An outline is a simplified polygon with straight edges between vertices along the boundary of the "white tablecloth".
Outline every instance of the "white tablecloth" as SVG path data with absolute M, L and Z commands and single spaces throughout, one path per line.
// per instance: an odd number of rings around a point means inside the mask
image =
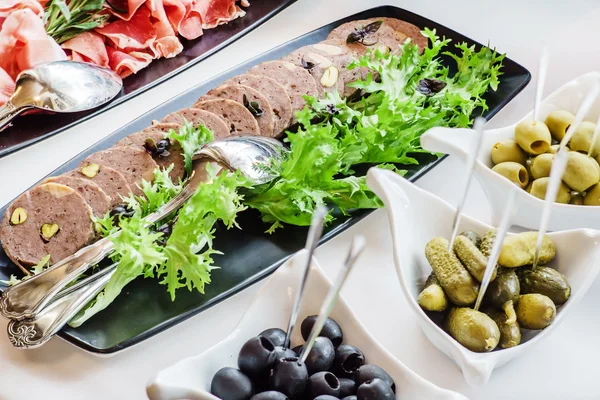
M 344 286 L 343 294 L 373 335 L 399 359 L 422 376 L 443 387 L 459 391 L 474 400 L 513 399 L 600 399 L 600 387 L 596 372 L 600 346 L 598 335 L 600 328 L 600 281 L 594 284 L 584 299 L 558 329 L 530 352 L 495 371 L 488 385 L 477 389 L 468 387 L 454 363 L 431 345 L 422 333 L 402 294 L 392 264 L 391 243 L 386 214 L 380 210 L 318 250 L 318 257 L 330 277 L 335 274 L 352 235 L 359 231 L 367 236 L 368 248 Z M 207 311 L 133 348 L 109 358 L 99 358 L 85 353 L 59 339 L 54 339 L 41 349 L 26 351 L 13 350 L 4 334 L 0 338 L 0 399 L 92 399 L 145 399 L 145 384 L 154 373 L 188 355 L 196 354 L 216 343 L 231 331 L 261 282 Z M 575 76 L 600 68 L 600 4 L 593 0 L 506 0 L 502 1 L 462 0 L 454 1 L 406 0 L 387 2 L 425 16 L 483 43 L 489 43 L 535 73 L 540 44 L 545 41 L 550 45 L 551 61 L 546 90 L 547 94 Z M 0 160 L 0 205 L 7 203 L 46 174 L 113 131 L 166 100 L 223 71 L 289 40 L 338 19 L 385 2 L 358 0 L 301 0 L 239 41 L 171 80 L 99 116 L 61 134 Z M 462 165 L 457 160 L 448 159 L 417 183 L 454 204 L 457 200 L 457 177 L 462 174 Z M 534 89 L 531 85 L 489 123 L 492 128 L 511 124 L 531 109 Z M 468 201 L 467 214 L 489 222 L 489 210 L 479 186 L 475 183 Z M 0 331 L 4 331 L 6 322 L 1 320 Z

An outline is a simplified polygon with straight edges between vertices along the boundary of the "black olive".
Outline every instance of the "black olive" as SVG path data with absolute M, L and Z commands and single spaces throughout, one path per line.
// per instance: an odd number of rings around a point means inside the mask
M 356 394 L 356 383 L 353 379 L 349 378 L 338 378 L 338 379 L 340 383 L 340 392 L 339 397 L 342 398 L 354 395 Z
M 339 346 L 336 350 L 335 358 L 332 370 L 339 376 L 349 376 L 354 374 L 365 362 L 364 354 L 357 348 L 351 345 L 344 344 Z
M 347 396 L 343 398 L 341 399 L 343 400 L 357 400 L 357 396 L 355 395 L 349 395 L 351 396 Z
M 309 373 L 312 374 L 322 371 L 328 371 L 333 364 L 335 356 L 335 350 L 331 341 L 325 337 L 317 337 L 312 348 L 309 353 L 305 362 Z
M 259 393 L 255 395 L 250 399 L 252 400 L 288 400 L 288 397 L 284 394 L 280 392 L 270 390 L 272 391 L 267 391 Z
M 168 150 L 170 147 L 170 143 L 169 139 L 161 139 L 156 145 L 157 149 L 164 149 Z
M 299 345 L 291 349 L 295 352 L 296 352 L 299 356 L 302 350 L 303 345 Z
M 340 383 L 336 376 L 330 372 L 325 371 L 321 371 L 310 376 L 309 380 L 307 385 L 306 392 L 311 399 L 321 395 L 330 395 L 336 397 L 338 397 L 340 393 Z
M 127 204 L 123 203 L 118 203 L 120 204 L 115 205 L 109 214 L 113 218 L 118 216 L 121 217 L 129 218 L 133 216 L 135 212 L 135 210 L 131 209 Z
M 275 346 L 275 350 L 274 351 L 276 355 L 276 362 L 284 358 L 298 357 L 298 354 L 294 351 L 293 350 L 288 348 L 284 348 L 283 346 Z
M 306 365 L 300 362 L 297 357 L 281 359 L 275 366 L 271 374 L 270 385 L 272 390 L 278 391 L 286 395 L 292 399 L 296 399 L 302 396 L 306 387 L 308 379 L 308 371 Z
M 211 383 L 211 393 L 216 396 L 222 399 L 235 400 L 245 400 L 249 399 L 254 395 L 254 389 L 253 384 L 249 377 L 236 368 L 226 367 L 219 370 L 214 376 Z
M 334 396 L 328 395 L 321 395 L 316 397 L 315 396 L 314 400 L 338 400 L 338 398 Z
M 395 395 L 389 384 L 385 381 L 378 378 L 374 378 L 362 384 L 358 387 L 357 392 L 357 400 L 388 400 L 395 399 Z
M 277 328 L 271 328 L 265 330 L 258 335 L 266 338 L 275 346 L 283 346 L 286 336 L 286 332 L 281 329 Z
M 375 378 L 378 378 L 388 383 L 394 393 L 395 393 L 395 384 L 392 378 L 386 371 L 379 367 L 375 365 L 370 364 L 366 364 L 359 368 L 355 375 L 355 381 L 359 387 L 364 383 Z
M 339 325 L 333 319 L 327 318 L 323 327 L 319 335 L 325 337 L 329 338 L 335 347 L 339 346 L 343 340 L 343 334 L 341 329 Z M 304 340 L 308 340 L 308 337 L 317 318 L 317 315 L 307 317 L 302 323 L 301 326 L 301 333 Z
M 276 360 L 275 348 L 269 340 L 260 336 L 249 339 L 242 347 L 238 356 L 238 366 L 240 370 L 253 379 L 261 379 L 268 375 L 270 369 L 274 364 Z

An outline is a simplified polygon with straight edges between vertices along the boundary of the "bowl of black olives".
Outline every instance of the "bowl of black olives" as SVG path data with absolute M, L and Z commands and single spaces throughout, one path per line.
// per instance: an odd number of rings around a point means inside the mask
M 198 356 L 188 358 L 158 373 L 147 386 L 147 395 L 153 400 L 199 399 L 248 400 L 301 400 L 305 399 L 332 400 L 338 399 L 355 400 L 399 399 L 406 400 L 436 399 L 443 400 L 466 400 L 461 394 L 440 388 L 419 376 L 396 359 L 370 335 L 341 296 L 303 362 L 300 358 L 302 351 L 325 297 L 332 285 L 314 259 L 313 260 L 297 321 L 288 346 L 284 346 L 287 325 L 306 259 L 306 252 L 302 251 L 291 258 L 268 279 L 233 332 L 221 342 Z

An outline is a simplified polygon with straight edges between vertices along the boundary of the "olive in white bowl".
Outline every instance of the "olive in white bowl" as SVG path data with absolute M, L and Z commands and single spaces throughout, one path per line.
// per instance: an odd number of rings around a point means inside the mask
M 237 326 L 230 335 L 221 342 L 199 355 L 189 357 L 161 371 L 148 383 L 147 394 L 151 400 L 174 400 L 178 399 L 199 400 L 214 400 L 218 398 L 210 393 L 211 383 L 216 372 L 225 367 L 237 368 L 238 353 L 248 339 L 267 329 L 274 328 L 286 329 L 292 307 L 300 283 L 307 252 L 303 251 L 294 256 L 279 268 L 266 282 L 253 301 Z M 415 373 L 395 358 L 372 337 L 358 319 L 341 295 L 329 317 L 335 320 L 344 332 L 342 345 L 349 344 L 361 349 L 367 362 L 383 369 L 390 375 L 395 384 L 395 398 L 399 400 L 467 400 L 458 393 L 440 388 Z M 300 322 L 305 320 L 308 316 L 317 315 L 325 297 L 332 285 L 314 259 L 307 282 L 306 291 L 300 309 L 297 327 L 292 334 L 291 341 L 292 347 L 304 343 L 301 333 Z
M 550 127 L 534 133 L 540 140 L 521 140 L 521 144 L 517 147 L 509 142 L 516 142 L 515 132 L 518 126 L 524 126 L 532 117 L 532 113 L 527 114 L 519 123 L 507 127 L 485 131 L 481 146 L 481 150 L 475 162 L 474 174 L 481 185 L 491 206 L 494 218 L 493 222 L 497 223 L 506 203 L 506 193 L 516 182 L 523 190 L 517 191 L 514 214 L 511 223 L 530 229 L 538 229 L 544 204 L 543 196 L 547 178 L 542 176 L 549 167 L 543 162 L 551 158 L 556 146 L 551 143 L 552 136 L 551 131 L 556 133 L 559 128 L 548 119 L 549 115 L 562 111 L 575 114 L 582 100 L 600 78 L 600 73 L 592 72 L 581 76 L 565 84 L 542 101 L 539 120 L 548 122 Z M 548 226 L 548 230 L 561 230 L 581 228 L 589 228 L 600 229 L 600 205 L 583 205 L 584 199 L 579 192 L 583 190 L 593 191 L 587 203 L 596 204 L 591 198 L 595 196 L 600 200 L 600 187 L 598 183 L 590 188 L 587 184 L 580 185 L 579 180 L 562 177 L 576 189 L 574 189 L 563 183 L 557 200 L 563 202 L 553 204 Z M 421 145 L 425 150 L 455 156 L 465 162 L 474 148 L 478 138 L 476 131 L 469 129 L 457 129 L 436 127 L 429 130 L 421 136 Z M 598 98 L 584 118 L 585 122 L 597 121 L 600 111 L 600 98 Z M 593 170 L 598 166 L 598 159 L 583 160 L 590 167 L 591 175 L 598 175 L 600 171 Z M 578 152 L 569 162 L 579 163 L 588 156 Z M 501 154 L 505 158 L 498 158 L 493 150 L 498 143 L 504 144 Z M 538 160 L 535 165 L 523 165 L 530 156 Z M 599 176 L 588 176 L 589 183 L 594 183 Z M 532 148 L 531 153 L 518 151 L 523 148 Z M 528 138 L 527 134 L 518 136 Z M 530 190 L 538 196 L 531 195 Z M 534 156 L 539 151 L 540 155 Z
M 487 383 L 494 369 L 527 352 L 532 346 L 539 344 L 558 327 L 565 317 L 582 298 L 598 274 L 600 267 L 597 261 L 600 256 L 600 231 L 585 229 L 548 233 L 556 248 L 556 257 L 547 265 L 565 276 L 571 287 L 570 297 L 566 303 L 558 309 L 551 325 L 542 330 L 523 332 L 520 345 L 492 352 L 480 353 L 469 350 L 453 338 L 418 305 L 418 297 L 432 268 L 425 256 L 425 246 L 432 238 L 439 237 L 450 238 L 453 220 L 456 210 L 446 202 L 423 190 L 393 172 L 372 167 L 368 172 L 367 181 L 368 185 L 383 201 L 388 213 L 392 234 L 395 266 L 402 290 L 423 331 L 431 343 L 453 360 L 462 371 L 467 383 L 472 386 L 481 386 Z M 465 215 L 461 219 L 459 231 L 488 232 L 492 227 Z

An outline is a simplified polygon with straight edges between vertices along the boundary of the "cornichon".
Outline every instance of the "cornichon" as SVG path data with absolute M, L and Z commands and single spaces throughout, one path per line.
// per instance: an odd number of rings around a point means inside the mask
M 437 237 L 429 241 L 425 248 L 425 254 L 439 282 L 449 299 L 457 306 L 468 306 L 473 305 L 477 297 L 479 287 L 470 274 L 461 263 L 453 251 L 448 251 L 448 242 L 445 238 Z
M 485 257 L 489 257 L 496 237 L 496 231 L 492 229 L 484 234 L 480 247 L 479 247 L 481 252 Z
M 481 236 L 477 233 L 473 231 L 464 231 L 459 234 L 459 236 L 463 236 L 466 237 L 471 240 L 478 249 L 481 245 L 482 240 Z
M 550 298 L 544 295 L 535 293 L 521 295 L 516 308 L 517 320 L 521 327 L 534 330 L 544 329 L 552 323 L 556 314 L 556 307 Z
M 510 269 L 501 269 L 495 281 L 490 283 L 486 292 L 486 300 L 495 308 L 504 310 L 505 313 L 508 319 L 507 323 L 512 323 L 516 321 L 516 316 L 514 308 L 514 304 L 518 301 L 520 293 L 520 282 L 514 270 Z
M 480 282 L 482 281 L 487 266 L 488 258 L 481 253 L 472 240 L 471 240 L 465 236 L 457 236 L 453 245 L 453 249 L 457 256 L 464 266 L 471 274 L 474 277 Z M 492 273 L 491 282 L 496 278 L 496 269 Z
M 520 328 L 517 322 L 511 323 L 505 314 L 496 310 L 492 308 L 486 309 L 486 314 L 495 322 L 499 329 L 500 335 L 499 346 L 502 348 L 507 348 L 514 347 L 520 344 L 521 340 L 521 333 Z
M 511 268 L 524 266 L 532 264 L 534 259 L 538 233 L 533 231 L 507 236 L 504 240 L 497 263 L 501 266 Z M 539 265 L 543 265 L 549 263 L 555 256 L 556 252 L 556 248 L 552 240 L 548 235 L 544 235 L 538 261 Z
M 521 293 L 525 294 L 532 293 L 538 293 L 549 297 L 555 305 L 559 305 L 563 304 L 569 299 L 571 292 L 570 284 L 564 275 L 552 268 L 541 266 L 535 269 L 529 268 L 522 268 L 517 271 L 521 289 Z
M 450 335 L 462 345 L 474 352 L 490 352 L 498 345 L 500 338 L 500 332 L 496 323 L 487 315 L 481 312 L 468 308 L 452 308 L 449 313 L 446 320 L 446 327 Z
M 447 297 L 439 283 L 438 279 L 433 272 L 432 272 L 427 279 L 424 288 L 418 296 L 418 303 L 423 310 L 430 311 L 440 312 L 446 310 L 448 305 L 448 301 Z

